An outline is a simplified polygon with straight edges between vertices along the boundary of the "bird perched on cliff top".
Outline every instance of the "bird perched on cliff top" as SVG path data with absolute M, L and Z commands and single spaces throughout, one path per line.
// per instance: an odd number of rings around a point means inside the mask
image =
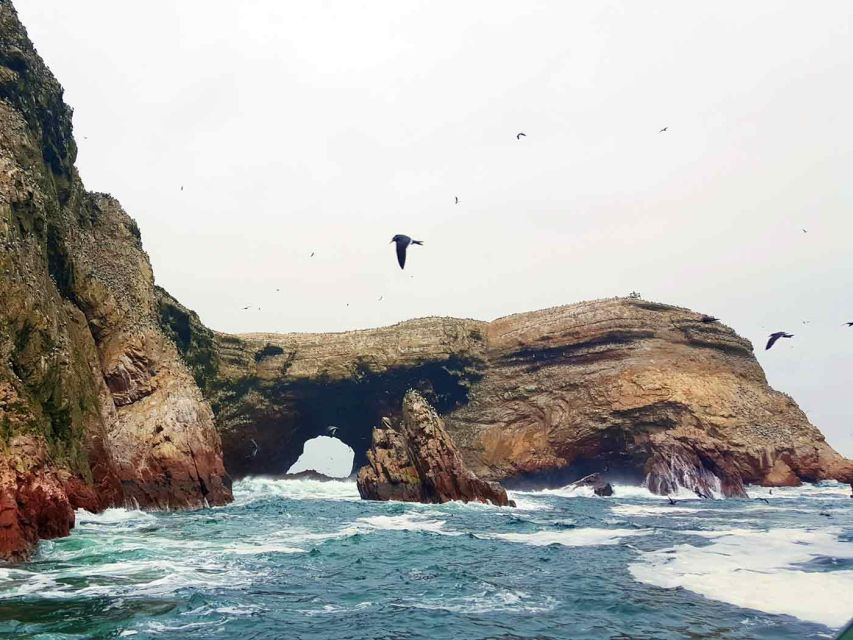
M 793 334 L 789 334 L 783 331 L 771 333 L 765 350 L 769 350 L 775 343 L 775 342 L 781 338 L 791 338 L 795 336 Z
M 517 140 L 520 140 L 522 136 L 523 137 L 526 137 L 526 134 L 522 132 L 519 132 L 516 136 Z
M 396 243 L 396 251 L 399 265 L 401 269 L 403 269 L 406 261 L 406 255 L 407 249 L 411 244 L 419 245 L 423 245 L 422 241 L 415 240 L 408 236 L 401 234 L 397 234 L 392 238 L 391 243 Z
M 659 130 L 659 133 L 663 132 L 667 132 L 668 130 L 668 126 L 666 126 Z
M 707 315 L 703 315 L 700 321 L 703 323 L 709 323 L 718 322 L 719 318 Z

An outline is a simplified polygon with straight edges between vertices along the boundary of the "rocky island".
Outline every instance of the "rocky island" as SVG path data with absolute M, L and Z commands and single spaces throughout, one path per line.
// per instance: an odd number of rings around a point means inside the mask
M 775 486 L 826 479 L 853 480 L 853 463 L 834 451 L 791 398 L 770 388 L 748 342 L 730 328 L 684 308 L 632 298 L 597 300 L 485 321 L 430 317 L 377 329 L 326 334 L 222 334 L 205 327 L 197 315 L 157 286 L 136 224 L 109 195 L 86 192 L 76 170 L 71 115 L 60 86 L 35 51 L 10 2 L 0 1 L 0 433 L 0 558 L 24 559 L 38 539 L 68 535 L 76 510 L 135 505 L 147 509 L 196 508 L 230 501 L 230 475 L 281 474 L 299 457 L 305 442 L 335 424 L 338 437 L 354 449 L 368 497 L 385 491 L 376 474 L 384 467 L 369 446 L 399 447 L 397 424 L 412 442 L 414 424 L 440 425 L 451 475 L 448 491 L 419 460 L 408 459 L 419 475 L 411 494 L 387 496 L 429 500 L 450 496 L 504 503 L 507 494 L 493 484 L 555 486 L 598 472 L 603 480 L 633 480 L 663 494 L 684 487 L 708 495 L 744 496 L 744 482 Z M 460 477 L 474 487 L 473 494 L 455 492 Z M 407 453 L 429 449 L 406 445 Z

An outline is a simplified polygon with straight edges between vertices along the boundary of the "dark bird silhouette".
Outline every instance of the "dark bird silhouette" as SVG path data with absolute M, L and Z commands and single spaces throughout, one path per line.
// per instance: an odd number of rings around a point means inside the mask
M 781 338 L 791 338 L 795 336 L 793 334 L 789 334 L 783 331 L 771 333 L 765 350 L 769 350 L 775 343 L 775 342 Z
M 707 315 L 703 315 L 701 319 L 702 324 L 703 323 L 709 323 L 718 322 L 719 318 Z
M 247 310 L 251 307 L 250 306 L 246 306 L 241 309 L 243 310 Z
M 760 497 L 756 498 L 756 499 L 764 502 L 768 504 L 769 504 L 769 500 L 766 498 Z
M 182 185 L 180 188 L 181 192 L 182 191 L 184 190 L 184 186 Z
M 459 199 L 457 195 L 455 198 L 455 204 L 459 204 Z
M 392 238 L 391 243 L 396 243 L 396 251 L 399 265 L 401 269 L 403 269 L 406 261 L 406 253 L 409 246 L 413 244 L 418 245 L 423 245 L 422 241 L 415 240 L 408 236 L 401 234 L 397 234 Z
M 673 497 L 667 496 L 668 500 L 670 505 L 673 505 L 677 504 L 677 501 L 672 498 Z
M 853 322 L 847 322 L 845 323 L 844 324 L 848 327 L 853 327 Z
M 805 229 L 802 229 L 803 234 L 804 233 L 808 233 L 809 232 Z
M 310 256 L 308 257 L 314 257 L 315 253 L 316 252 L 311 252 Z
M 666 126 L 659 130 L 659 133 L 663 132 L 667 132 L 668 130 L 668 126 Z
M 516 136 L 517 140 L 520 140 L 522 136 L 523 137 L 526 137 L 526 134 L 522 132 L 519 132 Z
M 256 456 L 259 450 L 259 446 L 253 438 L 249 438 L 252 443 L 254 447 L 254 449 L 251 455 L 252 457 Z

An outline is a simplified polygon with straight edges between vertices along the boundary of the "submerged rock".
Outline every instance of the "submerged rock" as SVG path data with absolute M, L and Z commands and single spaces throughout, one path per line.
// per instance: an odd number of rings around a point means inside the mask
M 481 480 L 465 466 L 441 419 L 430 404 L 417 392 L 411 390 L 404 396 L 401 419 L 395 426 L 390 419 L 384 418 L 381 427 L 373 430 L 372 447 L 367 453 L 368 464 L 359 470 L 357 484 L 361 497 L 370 500 L 393 500 L 428 503 L 441 503 L 453 500 L 482 502 L 503 506 L 515 506 L 508 498 L 505 490 L 498 483 Z
M 595 495 L 606 497 L 615 494 L 612 485 L 608 482 L 606 482 L 600 473 L 593 473 L 582 478 L 568 485 L 572 489 L 580 487 L 592 487 Z

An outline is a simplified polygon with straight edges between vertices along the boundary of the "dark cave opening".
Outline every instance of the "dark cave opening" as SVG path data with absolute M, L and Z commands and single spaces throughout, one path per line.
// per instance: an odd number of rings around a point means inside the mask
M 245 389 L 243 395 L 251 392 L 263 395 L 265 410 L 248 415 L 237 431 L 223 433 L 223 449 L 227 471 L 237 478 L 248 475 L 282 475 L 293 465 L 303 451 L 306 442 L 318 436 L 334 436 L 354 450 L 353 472 L 368 462 L 366 455 L 370 447 L 373 428 L 380 424 L 382 417 L 396 417 L 400 414 L 403 396 L 410 387 L 419 390 L 441 414 L 446 413 L 467 402 L 470 385 L 481 378 L 481 363 L 469 359 L 451 358 L 442 362 L 373 372 L 366 366 L 358 366 L 354 376 L 343 380 L 326 380 L 290 381 L 265 387 L 256 386 Z

